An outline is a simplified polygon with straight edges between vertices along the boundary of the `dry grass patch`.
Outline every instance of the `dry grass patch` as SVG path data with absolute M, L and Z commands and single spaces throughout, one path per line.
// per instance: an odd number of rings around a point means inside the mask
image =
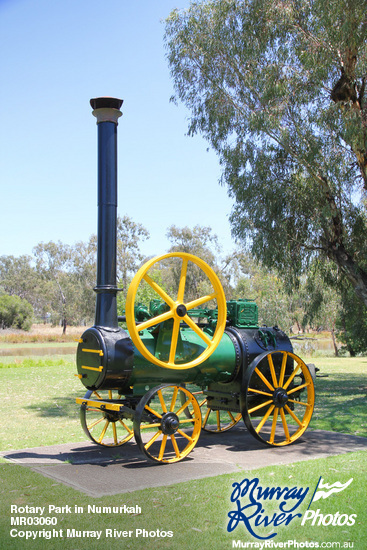
M 30 331 L 25 331 L 17 329 L 8 329 L 0 330 L 0 343 L 16 344 L 23 343 L 40 343 L 55 342 L 59 343 L 68 342 L 74 342 L 85 331 L 86 327 L 74 326 L 67 327 L 66 334 L 62 334 L 62 327 L 58 326 L 54 327 L 50 325 L 33 324 Z

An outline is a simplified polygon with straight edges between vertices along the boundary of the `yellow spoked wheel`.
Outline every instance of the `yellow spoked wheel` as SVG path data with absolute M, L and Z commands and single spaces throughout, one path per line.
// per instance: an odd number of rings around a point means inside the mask
M 126 304 L 126 320 L 129 333 L 136 347 L 147 360 L 161 367 L 175 369 L 187 369 L 197 366 L 211 355 L 221 340 L 226 324 L 226 299 L 220 282 L 216 274 L 203 260 L 187 253 L 170 253 L 150 260 L 141 267 L 131 282 L 127 295 Z M 135 321 L 134 309 L 137 291 L 142 280 L 146 282 L 156 293 L 159 298 L 164 301 L 167 306 L 167 311 L 137 325 Z M 173 325 L 169 351 L 169 356 L 167 361 L 162 360 L 151 353 L 144 344 L 139 334 L 142 330 L 151 328 L 168 320 L 173 320 Z M 179 286 L 177 296 L 173 297 L 169 296 L 162 287 L 153 280 L 148 272 L 154 269 L 157 263 L 168 258 L 177 258 L 177 262 L 181 262 Z M 176 355 L 181 321 L 185 323 L 201 338 L 203 346 L 203 352 L 194 359 L 185 363 Z M 210 284 L 210 292 L 201 297 L 190 301 L 185 300 L 185 291 L 188 269 L 191 263 L 199 267 L 205 274 Z M 189 311 L 202 306 L 212 300 L 216 300 L 218 312 L 216 327 L 212 335 L 200 328 L 188 315 Z
M 132 438 L 134 434 L 133 429 L 131 425 L 131 421 L 121 418 L 121 413 L 114 411 L 104 411 L 91 405 L 86 405 L 82 404 L 80 411 L 81 424 L 86 435 L 95 443 L 102 446 L 106 446 L 110 447 L 121 446 Z M 89 391 L 85 394 L 84 399 L 90 399 L 94 401 L 110 401 L 119 402 L 120 396 L 115 391 L 115 397 L 111 389 L 107 391 Z
M 268 445 L 275 446 L 282 446 L 290 444 L 297 440 L 306 430 L 312 417 L 315 397 L 313 380 L 309 369 L 301 359 L 293 353 L 285 351 L 273 351 L 263 353 L 255 359 L 249 367 L 245 376 L 244 390 L 241 396 L 241 411 L 246 425 L 250 432 L 259 440 Z
M 203 391 L 192 392 L 197 399 L 201 410 L 202 420 L 202 430 L 213 433 L 219 433 L 230 430 L 233 427 L 240 421 L 242 417 L 241 413 L 235 413 L 230 411 L 220 410 L 214 411 L 209 407 L 207 405 L 207 398 L 199 398 L 203 395 Z M 185 398 L 184 394 L 181 395 L 181 402 L 183 403 Z M 189 415 L 188 411 L 185 411 L 187 415 Z
M 135 439 L 142 452 L 151 460 L 163 463 L 170 463 L 177 462 L 185 458 L 192 450 L 198 441 L 201 429 L 201 417 L 200 408 L 194 396 L 186 388 L 170 385 L 161 385 L 151 390 L 144 395 L 137 407 L 134 422 L 134 429 Z M 178 396 L 179 392 L 184 394 L 186 398 L 182 405 Z M 189 411 L 190 416 L 188 417 L 185 410 Z
M 211 408 L 207 407 L 206 412 L 203 418 L 202 423 L 202 429 L 208 432 L 220 433 L 231 429 L 240 421 L 242 417 L 241 413 L 234 413 L 230 411 L 221 410 L 213 411 Z M 207 400 L 205 399 L 200 405 L 201 407 L 205 407 Z

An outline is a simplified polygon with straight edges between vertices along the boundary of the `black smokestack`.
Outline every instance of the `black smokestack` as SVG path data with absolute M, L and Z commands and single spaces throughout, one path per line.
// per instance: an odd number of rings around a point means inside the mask
M 118 119 L 122 114 L 120 110 L 123 102 L 120 98 L 101 97 L 90 100 L 94 115 L 97 119 L 98 133 L 98 234 L 97 257 L 97 280 L 95 290 L 97 294 L 95 318 L 95 326 L 114 330 L 118 329 L 117 308 L 117 290 L 116 267 L 117 247 L 116 243 L 117 237 L 117 131 Z

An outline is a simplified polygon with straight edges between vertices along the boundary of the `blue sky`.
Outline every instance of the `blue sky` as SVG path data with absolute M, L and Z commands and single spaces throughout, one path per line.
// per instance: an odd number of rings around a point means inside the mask
M 228 218 L 231 210 L 231 202 L 225 189 L 219 185 L 220 169 L 218 159 L 200 136 L 186 137 L 189 113 L 183 105 L 176 106 L 169 101 L 173 91 L 163 40 L 165 19 L 173 8 L 187 8 L 190 2 L 182 0 L 66 0 L 0 0 L 0 78 L 0 182 L 1 188 L 0 255 L 30 254 L 37 243 L 52 240 L 72 244 L 96 232 L 97 130 L 89 102 L 91 97 L 114 96 L 124 100 L 118 131 L 119 215 L 126 214 L 149 229 L 151 237 L 141 248 L 146 255 L 164 254 L 170 246 L 165 234 L 169 225 L 210 226 L 217 235 L 225 253 L 234 249 Z

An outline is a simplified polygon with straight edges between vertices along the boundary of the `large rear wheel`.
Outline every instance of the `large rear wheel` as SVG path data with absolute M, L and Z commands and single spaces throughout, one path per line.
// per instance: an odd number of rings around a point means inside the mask
M 285 351 L 271 351 L 259 355 L 248 368 L 245 378 L 244 389 L 241 395 L 241 410 L 244 421 L 251 434 L 263 443 L 273 446 L 282 446 L 290 444 L 297 440 L 306 430 L 311 420 L 315 399 L 313 378 L 306 364 L 295 354 Z

